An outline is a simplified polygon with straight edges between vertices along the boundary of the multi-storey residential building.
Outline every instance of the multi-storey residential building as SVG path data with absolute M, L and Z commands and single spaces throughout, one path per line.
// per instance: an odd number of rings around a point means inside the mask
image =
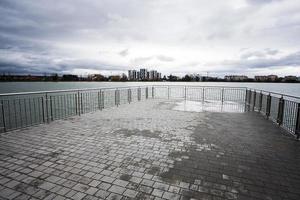
M 158 72 L 155 70 L 151 70 L 149 73 L 149 80 L 157 80 L 158 78 Z
M 138 80 L 139 78 L 136 70 L 128 70 L 128 79 L 131 80 Z
M 248 79 L 248 77 L 244 75 L 228 75 L 224 77 L 226 79 L 224 80 L 233 81 L 244 81 Z
M 266 76 L 256 76 L 254 77 L 255 81 L 267 81 L 268 77 Z
M 276 81 L 278 78 L 278 76 L 276 75 L 269 75 L 267 76 L 269 81 Z
M 266 81 L 275 81 L 279 78 L 278 77 L 277 75 L 270 75 L 266 76 L 256 76 L 254 77 L 255 81 L 263 82 Z
M 296 76 L 288 75 L 290 76 L 286 76 L 284 77 L 284 81 L 297 81 L 297 77 Z
M 160 80 L 161 78 L 161 72 L 160 74 L 157 70 L 153 70 L 147 71 L 149 70 L 142 68 L 144 69 L 136 70 L 128 70 L 128 80 L 134 81 L 145 80 Z
M 157 73 L 157 79 L 160 80 L 161 80 L 162 76 L 161 73 Z
M 148 75 L 148 73 L 147 69 L 140 69 L 140 80 L 148 80 L 148 76 L 147 78 Z

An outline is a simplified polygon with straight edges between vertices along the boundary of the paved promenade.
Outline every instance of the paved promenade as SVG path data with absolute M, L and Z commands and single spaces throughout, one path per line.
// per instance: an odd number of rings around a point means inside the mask
M 268 200 L 287 199 L 300 200 L 300 144 L 280 129 L 257 113 L 223 112 L 192 112 L 193 108 L 188 112 L 176 109 L 175 102 L 170 101 L 148 100 L 101 111 L 24 129 L 5 133 L 0 135 L 0 199 L 39 199 L 54 200 L 72 199 L 76 200 L 109 199 L 166 199 L 170 200 L 201 199 L 264 199 Z

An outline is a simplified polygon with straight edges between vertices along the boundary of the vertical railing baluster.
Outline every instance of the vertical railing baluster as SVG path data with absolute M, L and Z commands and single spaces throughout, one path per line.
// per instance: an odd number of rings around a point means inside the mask
M 131 88 L 127 89 L 127 97 L 129 98 L 127 98 L 129 105 L 131 102 L 131 89 L 129 89 Z
M 3 131 L 6 132 L 6 122 L 5 115 L 4 104 L 4 100 L 1 100 L 1 109 L 2 115 L 3 127 Z
M 248 101 L 249 91 L 250 90 L 246 89 L 245 96 L 245 102 L 244 111 L 246 112 L 247 111 Z
M 248 111 L 250 111 L 252 98 L 252 90 L 249 90 L 249 100 Z
M 22 112 L 21 99 L 18 99 L 19 101 L 18 100 L 19 104 L 19 115 L 20 119 L 21 127 L 23 127 L 23 121 L 22 116 Z
M 102 102 L 101 105 L 101 110 L 104 109 L 105 105 L 105 93 L 106 92 L 102 91 L 101 98 Z
M 29 111 L 30 125 L 34 124 L 33 123 L 33 122 L 32 119 L 33 121 L 32 114 L 32 110 L 31 103 L 31 99 L 30 98 L 28 99 L 29 105 Z
M 98 109 L 101 110 L 101 90 L 97 93 L 98 99 Z
M 146 89 L 145 93 L 146 92 L 145 96 L 146 94 L 146 99 L 148 99 L 148 87 L 144 88 Z
M 13 109 L 14 115 L 15 124 L 14 122 L 15 126 L 16 129 L 18 126 L 17 120 L 18 122 L 17 117 L 16 103 L 16 99 L 14 99 L 13 101 L 13 105 L 14 111 Z
M 259 112 L 261 112 L 262 108 L 263 95 L 261 90 L 260 94 L 259 105 Z
M 221 91 L 221 100 L 223 104 L 224 101 L 224 88 L 222 88 Z
M 141 99 L 141 88 L 139 88 L 137 89 L 138 93 L 138 101 L 142 100 Z
M 256 98 L 257 94 L 255 89 L 254 91 L 253 95 L 254 93 L 253 98 L 253 106 L 252 111 L 255 111 L 256 102 Z
M 75 102 L 74 100 L 75 104 L 75 114 L 78 115 L 79 115 L 78 109 L 79 111 L 78 106 L 78 93 L 76 93 L 74 94 L 74 98 Z
M 25 124 L 27 127 L 28 123 L 27 110 L 26 102 L 26 98 L 23 99 L 24 106 L 25 120 Z
M 205 88 L 203 86 L 202 91 L 202 103 L 204 103 L 205 99 Z
M 152 98 L 154 98 L 154 86 L 152 86 Z
M 187 89 L 185 85 L 184 87 L 184 98 L 186 101 L 187 97 Z
M 48 108 L 48 93 L 44 93 L 46 94 L 43 96 L 44 102 L 45 100 L 45 105 L 43 109 L 45 113 L 45 120 L 48 124 L 49 123 L 49 119 Z M 25 114 L 26 116 L 26 112 L 25 110 Z
M 80 92 L 80 96 L 79 103 L 80 107 L 79 105 L 80 110 L 80 114 L 83 114 L 85 110 L 83 109 L 85 109 L 83 105 L 83 97 L 84 93 Z
M 168 99 L 170 99 L 170 88 L 171 87 L 167 86 L 167 91 Z
M 117 99 L 117 88 L 115 91 L 115 105 L 118 106 Z
M 53 108 L 52 101 L 52 97 L 51 95 L 49 100 L 50 108 L 50 117 L 49 117 L 52 122 L 53 120 Z
M 45 104 L 44 99 L 45 98 L 41 97 L 42 109 L 42 117 L 43 123 L 47 122 L 45 120 Z

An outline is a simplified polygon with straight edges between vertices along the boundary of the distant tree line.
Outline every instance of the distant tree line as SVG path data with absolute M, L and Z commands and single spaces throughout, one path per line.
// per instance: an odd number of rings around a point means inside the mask
M 119 75 L 114 75 L 106 76 L 99 74 L 92 74 L 85 77 L 72 74 L 67 74 L 61 75 L 55 74 L 45 75 L 47 74 L 41 75 L 20 75 L 2 74 L 0 77 L 0 81 L 4 82 L 8 82 L 10 81 L 15 82 L 20 81 L 47 81 L 51 82 L 60 81 L 112 81 L 116 82 L 119 81 L 129 81 L 127 76 L 125 74 Z M 226 76 L 223 78 L 206 76 L 202 76 L 191 74 L 186 74 L 185 76 L 181 77 L 170 74 L 171 75 L 165 76 L 159 81 L 169 81 L 173 82 L 177 81 L 186 82 L 282 82 L 295 83 L 299 83 L 300 81 L 299 77 L 293 76 L 278 77 L 274 79 L 266 78 L 268 76 L 261 76 L 253 78 L 249 78 L 245 76 L 241 76 L 244 78 L 239 78 L 240 76 Z M 148 80 L 141 80 L 144 81 L 150 81 Z

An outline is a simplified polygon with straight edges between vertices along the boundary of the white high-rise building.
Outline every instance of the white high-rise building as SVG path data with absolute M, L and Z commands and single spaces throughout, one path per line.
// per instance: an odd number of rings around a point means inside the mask
M 148 79 L 147 74 L 148 73 L 147 69 L 140 69 L 140 80 L 147 80 Z
M 132 81 L 137 80 L 138 80 L 138 78 L 137 71 L 135 70 L 128 70 L 128 79 Z

